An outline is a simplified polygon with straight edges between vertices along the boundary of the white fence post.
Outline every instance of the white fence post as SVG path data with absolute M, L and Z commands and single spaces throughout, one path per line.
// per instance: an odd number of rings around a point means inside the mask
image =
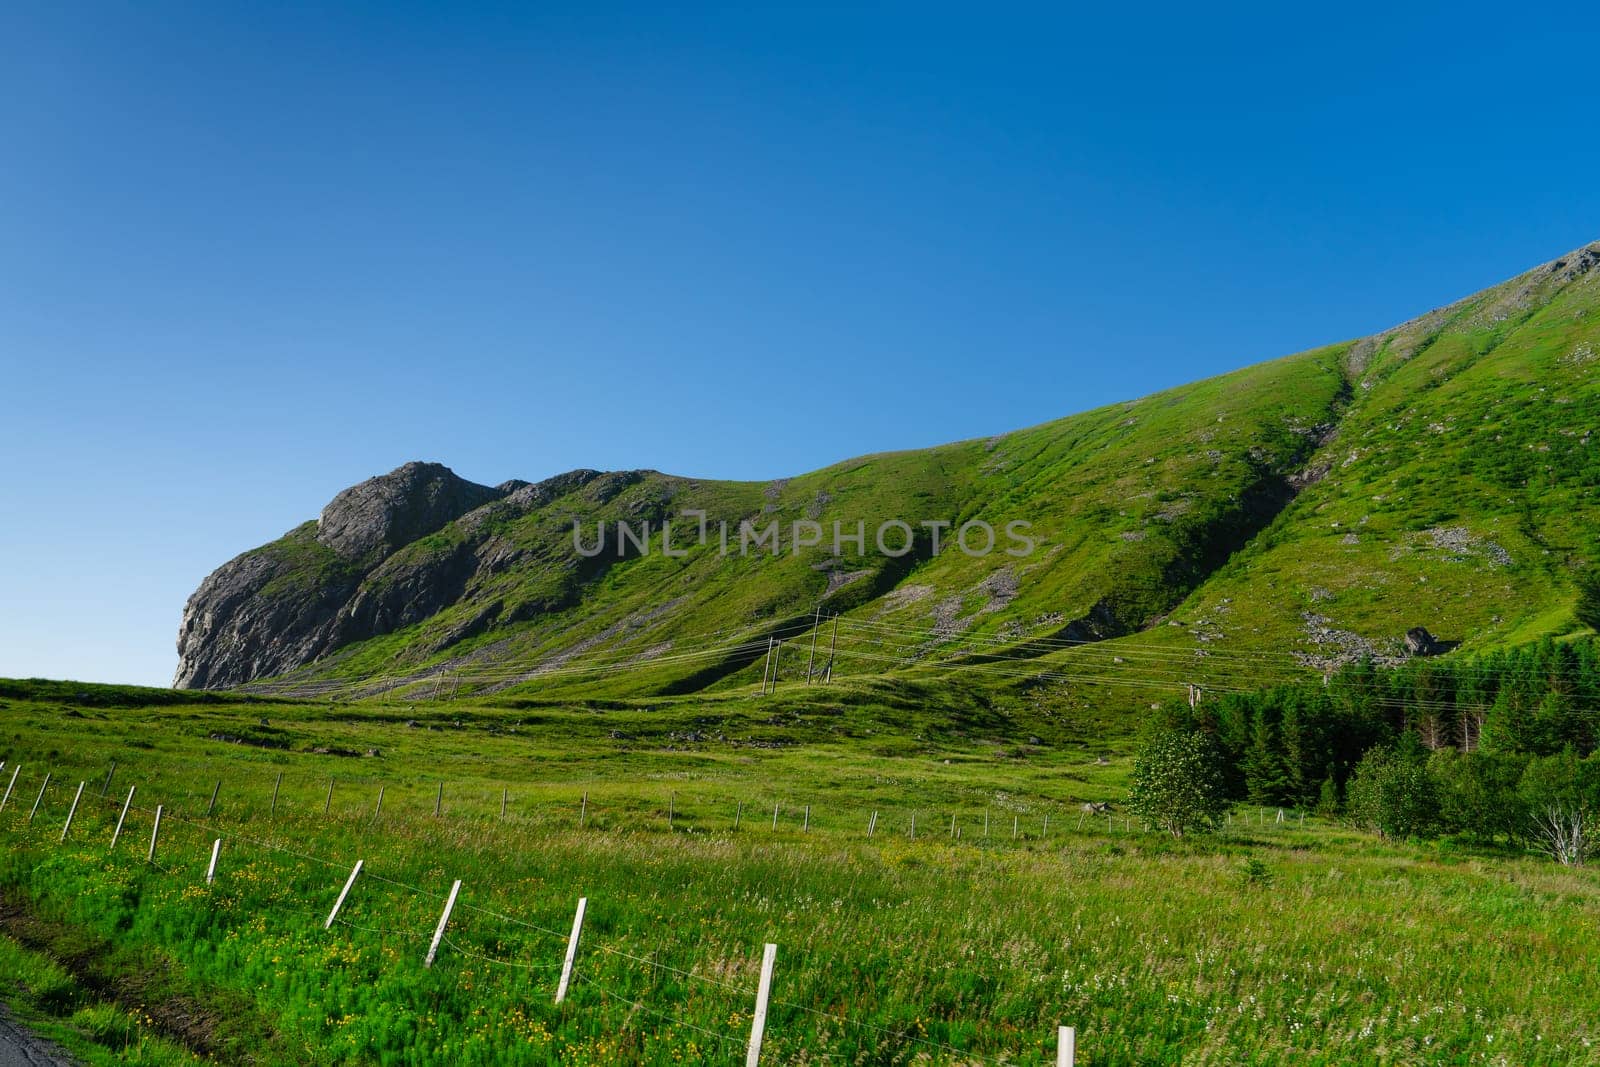
M 20 764 L 13 768 L 13 774 L 7 787 L 3 798 L 0 798 L 0 810 L 2 812 L 11 795 L 18 776 L 20 772 Z
M 461 880 L 457 879 L 454 882 L 435 932 L 425 959 L 425 967 L 429 969 L 433 965 L 439 945 L 443 937 L 461 885 Z
M 587 897 L 579 899 L 571 932 L 568 942 L 554 1003 L 560 1004 L 564 999 L 568 990 L 577 951 L 580 939 L 587 901 Z
M 765 1025 L 777 948 L 777 944 L 767 943 L 764 950 L 756 1003 L 746 1061 L 746 1067 L 758 1067 Z
M 38 809 L 47 789 L 51 779 L 51 774 L 47 772 L 39 794 L 30 812 L 28 822 L 31 824 L 35 817 Z
M 60 839 L 61 842 L 64 842 L 70 829 L 76 810 L 86 783 L 80 782 L 66 820 Z
M 136 786 L 131 786 L 127 798 L 119 816 L 111 843 L 110 849 L 114 850 L 121 833 L 126 816 L 131 804 Z
M 1075 1053 L 1075 1031 L 1073 1027 L 1062 1026 L 1058 1028 L 1057 1067 L 1074 1067 Z
M 386 786 L 380 784 L 380 791 L 378 795 L 373 818 L 376 819 L 381 815 L 381 809 Z
M 163 810 L 163 806 L 158 804 L 155 810 L 154 820 L 151 839 L 146 862 L 153 863 L 155 855 Z
M 358 860 L 337 898 L 335 903 L 325 923 L 325 930 L 330 929 L 356 880 L 364 864 L 364 860 Z
M 206 877 L 206 882 L 208 885 L 213 883 L 222 842 L 221 838 L 216 838 L 214 842 Z

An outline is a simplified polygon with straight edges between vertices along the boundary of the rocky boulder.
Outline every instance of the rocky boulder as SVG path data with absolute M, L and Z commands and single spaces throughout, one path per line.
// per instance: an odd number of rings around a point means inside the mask
M 1404 639 L 1407 650 L 1412 656 L 1431 656 L 1437 654 L 1441 651 L 1439 644 L 1427 629 L 1419 626 L 1407 630 Z

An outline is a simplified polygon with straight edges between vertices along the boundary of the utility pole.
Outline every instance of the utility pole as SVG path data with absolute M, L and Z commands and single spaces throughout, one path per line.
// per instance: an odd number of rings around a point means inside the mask
M 806 682 L 807 686 L 811 685 L 818 633 L 820 626 L 820 601 L 814 612 L 813 631 L 807 665 Z
M 836 612 L 833 617 L 828 663 L 826 668 L 824 682 L 831 683 L 832 673 L 836 648 L 838 614 Z
M 769 643 L 764 664 L 764 668 L 761 691 L 762 695 L 766 695 L 769 676 L 770 677 L 773 644 L 774 638 L 769 635 Z

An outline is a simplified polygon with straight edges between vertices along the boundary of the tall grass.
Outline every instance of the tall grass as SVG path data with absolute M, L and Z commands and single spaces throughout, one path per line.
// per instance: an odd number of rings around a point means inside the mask
M 564 761 L 526 759 L 512 779 L 508 818 L 497 816 L 508 747 L 541 752 L 555 737 L 454 734 L 387 746 L 381 759 L 355 760 L 200 743 L 167 713 L 122 712 L 99 723 L 32 710 L 6 721 L 25 775 L 0 821 L 0 886 L 38 913 L 170 965 L 187 980 L 235 998 L 278 1036 L 272 1043 L 218 1021 L 219 1056 L 303 1062 L 604 1064 L 730 1062 L 742 1056 L 763 942 L 780 945 L 764 1063 L 1048 1063 L 1056 1025 L 1077 1026 L 1081 1063 L 1583 1063 L 1597 1058 L 1599 878 L 1526 858 L 1379 842 L 1321 821 L 1240 819 L 1217 841 L 1180 845 L 1096 819 L 1077 831 L 1074 798 L 1115 794 L 1123 767 L 1097 767 L 1080 752 L 1037 752 L 1022 767 L 979 746 L 945 756 L 883 755 L 817 742 L 753 756 L 677 751 L 636 737 L 621 759 L 608 741 L 566 738 Z M 405 727 L 330 723 L 322 711 L 281 706 L 270 714 L 290 739 L 361 741 Z M 572 996 L 558 1007 L 552 994 L 578 896 L 591 901 Z M 435 968 L 421 962 L 452 879 L 465 884 Z M 367 867 L 332 931 L 321 926 L 355 858 Z M 116 854 L 106 848 L 127 784 L 140 789 Z M 168 805 L 155 867 L 143 862 L 154 803 Z M 68 842 L 57 841 L 72 790 L 91 779 Z M 801 831 L 798 800 L 784 804 L 774 833 L 769 797 L 811 800 L 812 830 Z M 47 765 L 57 780 L 32 826 L 26 813 Z M 358 767 L 339 781 L 326 818 L 323 767 Z M 217 884 L 203 884 L 213 837 L 225 838 Z M 443 817 L 432 817 L 434 774 L 451 779 Z M 276 814 L 267 811 L 278 767 L 287 770 Z M 105 798 L 98 795 L 112 751 L 120 764 Z M 203 815 L 217 776 L 225 783 L 215 814 Z M 578 797 L 589 791 L 589 819 L 578 827 Z M 878 833 L 864 837 L 869 810 L 881 811 Z M 371 812 L 378 783 L 385 783 L 384 814 Z M 1010 838 L 1013 810 L 1027 835 Z

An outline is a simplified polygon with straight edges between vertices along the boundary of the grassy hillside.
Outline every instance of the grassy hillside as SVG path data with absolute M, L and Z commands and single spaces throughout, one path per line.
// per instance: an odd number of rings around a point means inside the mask
M 1600 254 L 1593 246 L 1396 329 L 1013 433 L 919 451 L 868 456 L 773 484 L 713 482 L 640 471 L 563 480 L 489 503 L 402 547 L 363 574 L 322 546 L 312 523 L 259 550 L 277 575 L 259 594 L 286 620 L 352 596 L 364 636 L 257 689 L 342 695 L 526 692 L 551 699 L 749 690 L 767 673 L 767 640 L 788 638 L 779 677 L 804 681 L 814 612 L 831 619 L 818 640 L 832 649 L 833 678 L 960 668 L 1021 698 L 1128 709 L 1199 684 L 1214 690 L 1315 673 L 1355 658 L 1398 659 L 1405 630 L 1424 625 L 1448 648 L 1482 649 L 1572 630 L 1573 569 L 1600 556 L 1595 537 L 1600 464 L 1590 428 L 1600 422 Z M 951 546 L 953 530 L 970 521 L 1031 523 L 1032 555 L 973 557 Z M 612 540 L 594 560 L 574 552 L 573 523 L 592 542 L 597 523 L 651 524 L 655 549 L 645 555 Z M 889 559 L 873 545 L 873 531 L 892 518 L 918 526 L 910 553 Z M 738 554 L 740 522 L 781 527 L 784 551 Z M 866 526 L 866 554 L 832 553 L 832 525 Z M 789 551 L 795 523 L 817 522 L 822 545 Z M 706 512 L 711 543 L 700 546 L 685 510 Z M 680 558 L 660 553 L 662 523 L 671 520 Z M 947 522 L 939 554 L 921 522 Z M 727 523 L 734 552 L 717 550 L 720 524 Z
M 1184 625 L 1141 636 L 1138 644 L 1190 649 L 1214 645 L 1297 650 L 1315 667 L 1366 651 L 1381 660 L 1405 655 L 1397 637 L 1417 624 L 1465 654 L 1573 631 L 1574 574 L 1600 556 L 1600 363 L 1600 272 L 1573 274 L 1575 257 L 1568 257 L 1349 349 L 1344 365 L 1355 392 L 1333 438 L 1312 457 L 1309 468 L 1317 477 L 1266 531 L 1192 594 L 1172 617 Z

